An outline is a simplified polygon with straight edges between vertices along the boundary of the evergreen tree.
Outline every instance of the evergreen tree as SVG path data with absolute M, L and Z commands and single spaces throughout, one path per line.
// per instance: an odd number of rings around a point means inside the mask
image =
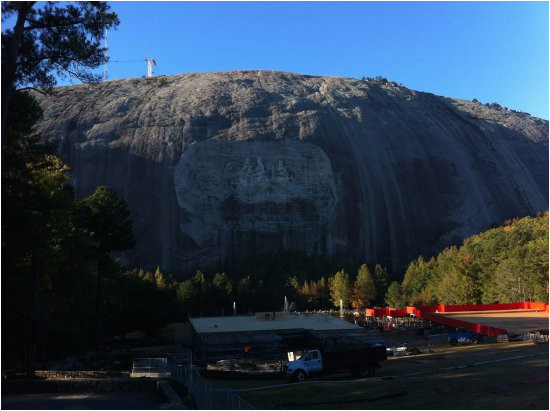
M 8 114 L 13 95 L 16 89 L 29 86 L 50 89 L 56 84 L 56 76 L 70 76 L 86 82 L 99 80 L 98 76 L 91 73 L 88 69 L 98 67 L 106 61 L 104 50 L 101 45 L 105 30 L 115 27 L 119 24 L 118 16 L 110 10 L 110 6 L 105 2 L 86 1 L 75 3 L 40 2 L 28 1 L 22 2 L 4 1 L 1 10 L 3 23 L 10 15 L 15 17 L 14 27 L 2 31 L 2 138 L 6 138 L 6 133 L 10 120 Z
M 315 309 L 319 308 L 319 292 L 318 285 L 316 281 L 311 281 L 310 284 L 310 299 L 311 303 L 310 304 L 309 309 Z
M 227 308 L 229 310 L 232 299 L 233 290 L 233 286 L 229 278 L 225 272 L 221 273 L 215 273 L 212 283 L 214 290 L 214 295 L 216 304 L 220 309 L 222 315 L 224 315 Z
M 371 274 L 366 264 L 362 264 L 359 269 L 356 280 L 354 284 L 353 291 L 352 307 L 357 308 L 362 308 L 366 306 L 370 306 L 374 301 L 376 294 L 375 284 Z
M 376 294 L 375 303 L 378 305 L 382 305 L 384 302 L 384 297 L 387 291 L 389 283 L 389 278 L 387 270 L 384 266 L 384 269 L 380 264 L 376 264 L 374 272 L 374 281 L 376 290 Z
M 46 155 L 25 163 L 15 179 L 3 182 L 8 184 L 2 187 L 3 192 L 2 253 L 3 257 L 2 264 L 3 271 L 2 280 L 3 330 L 10 347 L 13 335 L 15 352 L 26 359 L 26 372 L 29 377 L 33 377 L 36 354 L 37 327 L 45 322 L 43 316 L 50 310 L 41 304 L 41 297 L 46 297 L 52 278 L 62 266 L 70 240 L 78 236 L 79 232 L 74 225 L 74 205 L 71 191 L 66 184 L 68 179 L 68 169 L 56 156 Z M 25 350 L 24 356 L 20 349 L 22 342 Z M 5 320 L 8 313 L 14 317 Z M 5 329 L 9 325 L 13 325 L 13 329 Z
M 318 308 L 325 309 L 329 306 L 331 302 L 331 298 L 329 285 L 327 280 L 326 280 L 324 276 L 319 280 L 318 284 L 319 306 Z
M 245 311 L 249 311 L 254 309 L 255 304 L 254 303 L 255 292 L 251 277 L 247 276 L 238 280 L 237 289 L 237 293 L 238 303 Z
M 113 191 L 104 186 L 99 186 L 92 195 L 81 201 L 80 206 L 80 224 L 89 234 L 96 244 L 97 277 L 95 310 L 96 314 L 96 343 L 98 344 L 101 337 L 100 308 L 103 269 L 103 265 L 108 262 L 110 253 L 117 251 L 124 251 L 133 248 L 135 242 L 132 229 L 132 220 L 126 202 Z
M 389 285 L 388 290 L 385 297 L 385 301 L 388 307 L 395 308 L 402 308 L 406 306 L 406 298 L 404 294 L 400 284 L 395 281 Z
M 233 291 L 233 287 L 231 282 L 229 278 L 225 272 L 221 272 L 223 273 L 216 273 L 214 276 L 213 280 L 213 284 L 216 288 L 220 290 L 222 294 L 229 295 L 231 295 Z
M 197 295 L 198 293 L 196 285 L 192 279 L 187 279 L 177 284 L 176 290 L 176 298 L 179 304 L 183 306 L 187 310 L 188 314 L 194 313 L 196 311 L 197 301 Z
M 352 289 L 350 279 L 348 274 L 343 270 L 339 270 L 334 276 L 331 281 L 330 290 L 331 300 L 335 307 L 340 307 L 340 300 L 342 300 L 344 307 L 348 306 L 351 300 L 352 294 Z
M 105 186 L 99 186 L 92 195 L 82 200 L 81 217 L 82 225 L 89 230 L 91 237 L 96 241 L 99 254 L 106 254 L 117 251 L 124 251 L 133 248 L 135 244 L 132 228 L 132 223 L 131 216 L 125 201 L 114 192 Z

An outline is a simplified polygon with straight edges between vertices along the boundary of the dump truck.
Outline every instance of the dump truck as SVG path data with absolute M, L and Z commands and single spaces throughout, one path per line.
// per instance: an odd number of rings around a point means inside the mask
M 294 382 L 301 382 L 313 375 L 326 374 L 338 371 L 349 370 L 354 377 L 371 377 L 375 375 L 375 370 L 380 367 L 380 363 L 387 359 L 386 346 L 378 342 L 377 344 L 349 347 L 343 347 L 332 349 L 311 349 L 307 351 L 297 360 L 288 362 L 286 369 L 286 374 L 289 379 Z

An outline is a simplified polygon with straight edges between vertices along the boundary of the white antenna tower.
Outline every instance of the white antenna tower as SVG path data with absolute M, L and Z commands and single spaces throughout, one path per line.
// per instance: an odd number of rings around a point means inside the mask
M 156 65 L 156 63 L 155 59 L 151 58 L 146 58 L 145 60 L 147 63 L 148 68 L 147 73 L 147 77 L 152 77 L 153 75 L 153 69 Z
M 105 30 L 105 51 L 104 53 L 105 61 L 103 73 L 103 81 L 106 81 L 108 78 L 108 32 L 106 28 Z

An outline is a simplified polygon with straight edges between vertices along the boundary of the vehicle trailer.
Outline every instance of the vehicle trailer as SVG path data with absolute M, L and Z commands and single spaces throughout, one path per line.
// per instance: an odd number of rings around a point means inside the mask
M 386 347 L 382 344 L 375 344 L 355 347 L 350 347 L 334 350 L 312 349 L 307 351 L 297 360 L 287 363 L 286 374 L 291 381 L 296 381 L 300 382 L 313 375 L 326 374 L 343 370 L 349 370 L 354 377 L 371 377 L 375 375 L 375 370 L 380 367 L 380 363 L 387 359 Z

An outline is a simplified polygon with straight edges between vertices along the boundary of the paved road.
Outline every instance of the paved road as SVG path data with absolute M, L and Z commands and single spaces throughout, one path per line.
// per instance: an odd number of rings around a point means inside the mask
M 117 409 L 159 409 L 161 402 L 158 396 L 153 392 L 147 392 L 143 393 L 92 393 L 70 394 L 51 393 L 39 394 L 10 395 L 2 396 L 1 401 L 1 409 L 29 409 L 44 410 L 48 409 L 71 410 L 78 410 L 87 409 L 94 410 Z

